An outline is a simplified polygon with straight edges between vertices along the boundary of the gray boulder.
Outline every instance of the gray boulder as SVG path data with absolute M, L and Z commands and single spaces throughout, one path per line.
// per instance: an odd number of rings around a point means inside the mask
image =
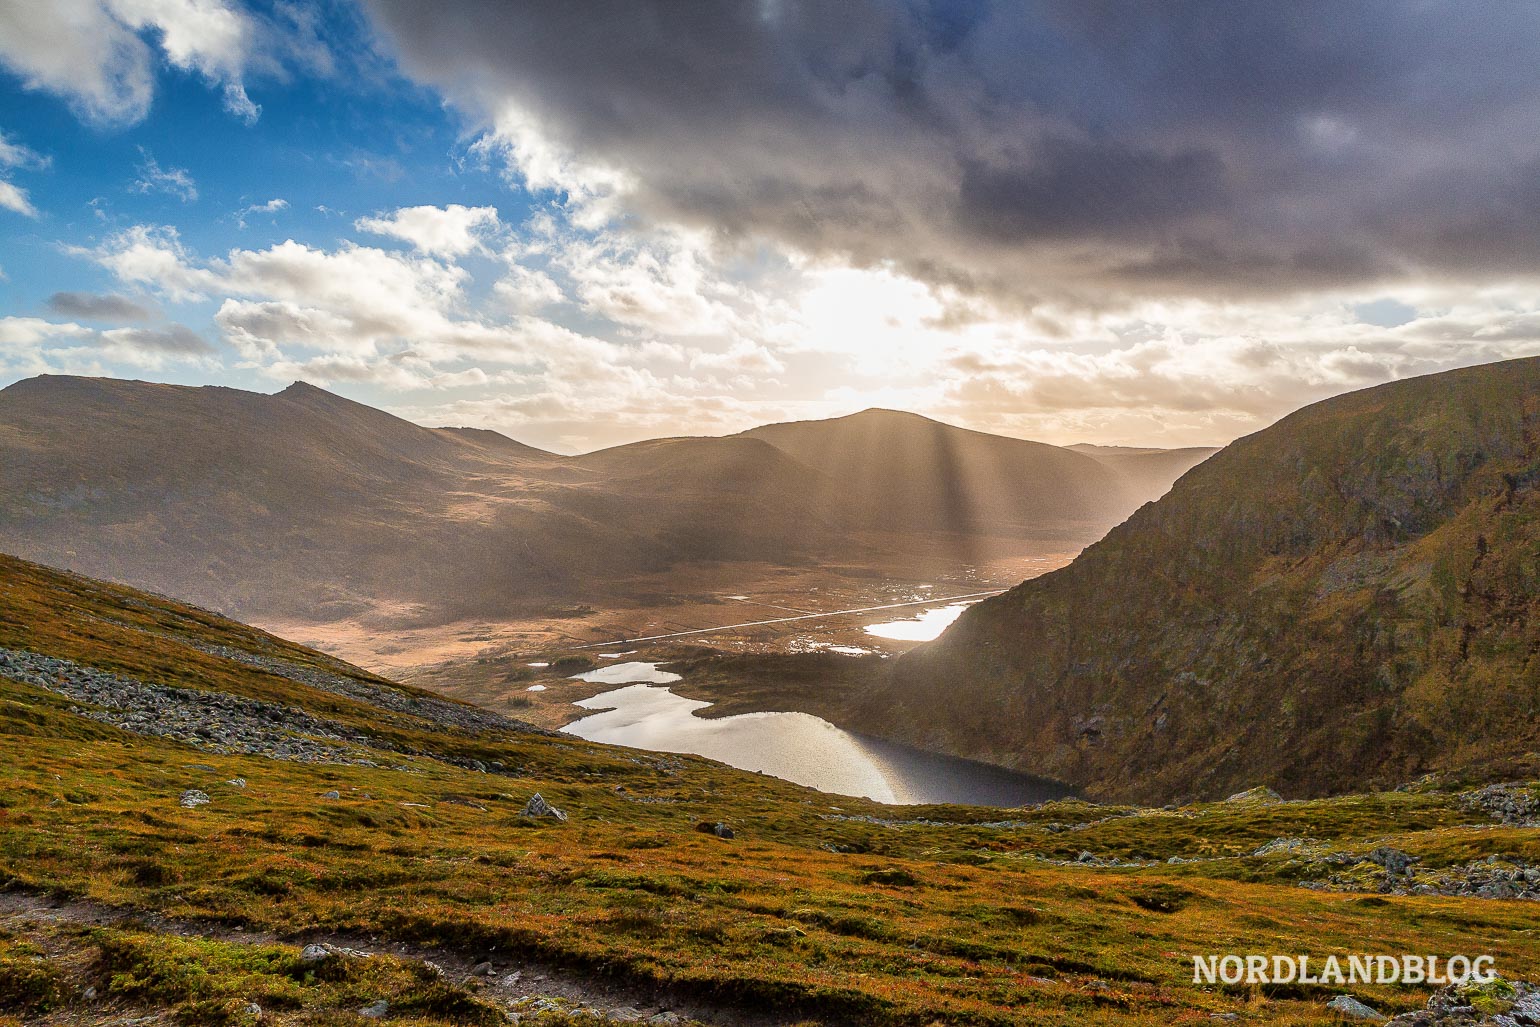
M 564 812 L 549 804 L 540 793 L 534 793 L 526 803 L 521 812 L 523 816 L 534 818 L 553 818 L 564 823 L 568 818 Z
M 1387 1021 L 1387 1017 L 1351 996 L 1343 994 L 1335 997 L 1327 1005 L 1327 1009 L 1347 1018 L 1380 1022 Z
M 180 806 L 191 809 L 202 805 L 209 804 L 212 800 L 208 794 L 198 789 L 187 789 L 181 795 L 179 801 Z

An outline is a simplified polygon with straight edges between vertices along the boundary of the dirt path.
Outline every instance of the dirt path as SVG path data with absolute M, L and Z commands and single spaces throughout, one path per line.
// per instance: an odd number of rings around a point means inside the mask
M 467 980 L 478 963 L 492 962 L 494 971 L 477 997 L 509 1007 L 524 1000 L 552 999 L 581 1006 L 588 1012 L 615 1023 L 700 1024 L 706 1027 L 781 1027 L 794 1021 L 786 1017 L 705 1003 L 663 988 L 640 985 L 620 979 L 610 980 L 548 964 L 502 958 L 496 953 L 465 952 L 389 941 L 378 936 L 317 932 L 287 935 L 266 931 L 247 930 L 211 921 L 170 918 L 157 913 L 116 907 L 88 901 L 62 900 L 20 891 L 0 891 L 0 929 L 14 929 L 21 924 L 130 927 L 181 937 L 195 937 L 236 944 L 297 946 L 322 942 L 372 954 L 385 954 L 409 960 L 430 961 L 443 969 L 450 980 Z
M 1002 594 L 1006 588 L 952 596 L 938 597 L 822 613 L 808 613 L 795 616 L 745 622 L 605 641 L 567 647 L 579 650 L 605 647 L 615 645 L 656 641 L 747 628 L 803 621 L 827 619 L 915 606 L 937 606 L 968 599 L 977 599 Z

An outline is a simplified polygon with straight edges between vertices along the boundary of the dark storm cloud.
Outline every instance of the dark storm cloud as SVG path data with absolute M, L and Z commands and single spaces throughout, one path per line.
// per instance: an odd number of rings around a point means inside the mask
M 183 325 L 174 324 L 164 329 L 122 328 L 102 333 L 103 342 L 147 352 L 183 356 L 195 356 L 213 353 L 214 349 L 204 337 Z
M 706 226 L 727 235 L 764 235 L 817 254 L 895 261 L 914 274 L 1021 300 L 1052 291 L 1284 291 L 1407 276 L 1460 278 L 1535 272 L 1540 260 L 1540 5 L 1477 2 L 1131 3 L 718 2 L 506 3 L 501 0 L 367 0 L 409 73 L 435 84 L 488 124 L 511 111 L 577 161 L 626 172 L 623 200 L 637 214 Z
M 83 292 L 56 292 L 47 299 L 47 305 L 53 311 L 64 316 L 88 320 L 122 322 L 137 322 L 151 320 L 156 314 L 146 305 L 120 295 Z

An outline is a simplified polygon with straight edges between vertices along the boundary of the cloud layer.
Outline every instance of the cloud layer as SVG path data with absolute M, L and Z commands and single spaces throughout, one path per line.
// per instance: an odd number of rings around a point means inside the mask
M 409 71 L 441 88 L 489 129 L 484 148 L 502 155 L 521 179 L 604 208 L 708 229 L 725 237 L 767 237 L 806 254 L 870 265 L 889 261 L 917 278 L 1024 305 L 1063 299 L 1094 307 L 1141 295 L 1258 295 L 1363 283 L 1535 273 L 1540 246 L 1540 7 L 1494 3 L 1109 4 L 1076 0 L 1030 3 L 802 2 L 523 4 L 468 0 L 428 6 L 408 0 L 366 0 Z

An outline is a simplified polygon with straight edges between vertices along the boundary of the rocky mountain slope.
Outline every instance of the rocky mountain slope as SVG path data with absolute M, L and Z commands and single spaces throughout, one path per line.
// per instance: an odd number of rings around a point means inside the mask
M 776 444 L 756 437 L 663 439 L 571 458 L 554 456 L 489 431 L 426 428 L 301 383 L 274 394 L 44 375 L 0 390 L 0 546 L 20 555 L 180 596 L 250 618 L 326 621 L 374 615 L 380 624 L 438 623 L 614 594 L 635 577 L 706 561 L 758 561 L 782 567 L 908 551 L 908 541 L 880 528 L 957 533 L 1068 532 L 1081 542 L 1096 537 L 1132 507 L 1128 490 L 1094 460 L 1051 447 L 965 432 L 906 414 L 844 418 L 863 438 L 891 437 L 894 454 L 914 457 L 913 467 L 887 460 L 871 478 L 817 458 L 844 445 L 847 429 L 820 423 L 784 426 L 807 445 Z M 959 462 L 937 459 L 935 439 L 968 438 Z
M 893 680 L 866 710 L 867 724 L 918 744 L 1063 779 L 1098 795 L 1151 800 L 1217 795 L 1266 783 L 1288 794 L 1323 794 L 1396 783 L 1442 768 L 1493 771 L 1540 746 L 1540 358 L 1461 369 L 1366 390 L 1311 406 L 1211 457 L 1066 567 L 973 607 L 939 639 L 899 659 Z

